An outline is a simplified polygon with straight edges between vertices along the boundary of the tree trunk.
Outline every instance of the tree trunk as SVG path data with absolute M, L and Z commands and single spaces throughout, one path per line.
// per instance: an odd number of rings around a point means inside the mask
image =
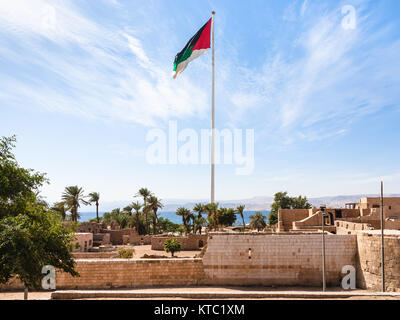
M 96 201 L 96 215 L 97 223 L 99 223 L 98 208 L 99 205 Z
M 24 289 L 24 300 L 28 300 L 28 287 L 25 286 Z
M 244 216 L 242 213 L 241 215 L 243 223 L 243 231 L 245 231 L 245 225 Z
M 202 230 L 202 226 L 200 224 L 199 226 L 199 234 L 201 235 Z M 198 219 L 202 218 L 202 216 L 200 213 L 198 216 Z
M 136 222 L 137 226 L 137 232 L 139 236 L 139 224 L 140 226 L 139 221 L 139 213 L 137 210 L 136 215 L 137 224 Z

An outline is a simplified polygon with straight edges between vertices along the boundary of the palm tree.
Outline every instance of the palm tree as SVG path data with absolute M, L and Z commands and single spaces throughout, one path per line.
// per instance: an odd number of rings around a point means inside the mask
M 125 207 L 122 209 L 122 212 L 129 215 L 130 216 L 132 216 L 132 209 L 133 209 L 131 205 L 129 205 Z
M 136 196 L 140 196 L 143 197 L 144 204 L 143 207 L 143 212 L 145 213 L 146 223 L 146 232 L 149 233 L 150 225 L 149 227 L 148 217 L 149 209 L 147 206 L 147 202 L 148 198 L 153 194 L 146 188 L 141 188 L 136 195 Z
M 56 212 L 61 214 L 62 218 L 62 220 L 65 220 L 66 218 L 66 213 L 68 210 L 64 202 L 56 202 L 51 209 L 52 210 Z
M 96 218 L 98 224 L 99 222 L 98 210 L 99 204 L 100 194 L 97 192 L 92 192 L 88 194 L 89 198 L 89 203 L 92 204 L 94 202 L 96 206 Z
M 243 225 L 243 231 L 245 231 L 245 227 L 244 214 L 243 214 L 245 207 L 245 205 L 239 205 L 238 207 L 237 205 L 236 212 L 239 213 L 242 219 Z
M 142 207 L 142 204 L 141 204 L 137 201 L 131 204 L 132 209 L 135 210 L 136 216 L 136 229 L 138 230 L 136 230 L 139 234 L 139 228 L 140 224 L 139 217 L 140 213 L 139 212 Z
M 218 203 L 210 203 L 206 205 L 205 206 L 205 212 L 207 213 L 207 217 L 210 218 L 211 218 L 212 224 L 210 227 L 216 227 L 217 219 Z
M 200 221 L 201 218 L 203 218 L 203 213 L 207 212 L 206 211 L 206 209 L 204 205 L 200 203 L 196 203 L 193 208 L 193 211 L 196 212 L 197 212 L 197 217 L 196 221 Z M 200 229 L 198 229 L 201 235 L 201 223 L 199 226 L 197 223 L 197 227 L 200 227 Z
M 78 207 L 79 209 L 81 203 L 85 205 L 89 205 L 89 202 L 85 200 L 84 191 L 83 189 L 78 187 L 79 186 L 70 186 L 66 187 L 64 192 L 62 195 L 62 199 L 71 213 L 71 220 L 77 222 L 78 218 Z
M 187 233 L 189 233 L 190 225 L 189 225 L 191 217 L 191 211 L 188 209 L 183 207 L 179 207 L 176 211 L 176 214 L 182 217 L 182 221 Z
M 203 217 L 195 216 L 193 218 L 193 223 L 194 227 L 193 228 L 195 234 L 198 230 L 200 235 L 203 225 L 205 225 L 206 221 Z
M 153 233 L 156 234 L 156 226 L 158 222 L 158 218 L 157 213 L 158 209 L 162 209 L 163 208 L 163 204 L 161 202 L 156 196 L 152 195 L 148 198 L 148 205 L 153 212 L 154 213 L 153 220 Z
M 266 227 L 266 216 L 262 215 L 263 214 L 259 211 L 257 211 L 254 215 L 250 216 L 250 227 L 253 229 L 257 229 L 258 232 Z

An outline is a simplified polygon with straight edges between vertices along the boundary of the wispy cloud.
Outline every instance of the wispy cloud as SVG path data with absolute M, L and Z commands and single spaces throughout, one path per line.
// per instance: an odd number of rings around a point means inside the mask
M 0 95 L 9 102 L 24 104 L 29 100 L 30 106 L 97 119 L 107 119 L 153 125 L 171 118 L 187 118 L 207 115 L 209 108 L 209 60 L 199 59 L 192 65 L 196 77 L 189 77 L 184 74 L 174 82 L 170 77 L 173 55 L 166 43 L 177 44 L 177 39 L 165 29 L 174 30 L 174 21 L 161 20 L 156 33 L 152 25 L 154 21 L 132 25 L 122 22 L 102 23 L 69 1 L 26 0 L 0 2 L 0 59 L 15 66 L 12 74 L 0 70 Z M 286 35 L 284 40 L 277 34 L 261 65 L 254 65 L 242 58 L 240 47 L 224 36 L 230 25 L 225 21 L 217 26 L 217 99 L 222 125 L 255 128 L 258 140 L 268 135 L 270 143 L 275 145 L 290 144 L 300 140 L 313 141 L 346 134 L 357 119 L 399 101 L 400 69 L 398 62 L 400 41 L 384 41 L 393 31 L 391 25 L 379 25 L 377 18 L 366 13 L 364 1 L 356 2 L 357 26 L 356 30 L 344 30 L 341 25 L 341 6 L 305 0 L 291 2 L 276 21 Z M 123 7 L 118 1 L 102 0 L 119 12 Z
M 1 58 L 31 71 L 27 76 L 24 71 L 18 73 L 17 67 L 12 74 L 0 73 L 0 81 L 4 84 L 0 90 L 1 95 L 22 104 L 28 100 L 32 107 L 39 107 L 58 112 L 63 112 L 95 118 L 134 122 L 146 125 L 155 125 L 157 121 L 175 117 L 180 118 L 202 113 L 207 105 L 206 95 L 196 82 L 182 77 L 185 81 L 172 81 L 170 76 L 173 57 L 168 56 L 168 63 L 164 55 L 160 61 L 154 49 L 148 54 L 137 30 L 116 25 L 103 26 L 88 17 L 70 2 L 62 1 L 28 0 L 28 1 L 17 0 L 9 2 L 1 1 L 0 10 Z
M 259 127 L 258 133 L 262 132 L 270 137 L 269 141 L 281 145 L 283 141 L 296 141 L 301 140 L 312 141 L 325 139 L 338 135 L 346 134 L 350 130 L 353 123 L 364 116 L 378 111 L 399 101 L 400 93 L 397 89 L 400 85 L 400 66 L 396 57 L 400 52 L 400 40 L 395 41 L 390 37 L 394 30 L 392 26 L 385 24 L 380 24 L 378 16 L 368 15 L 365 1 L 359 1 L 356 6 L 357 20 L 357 29 L 344 29 L 341 24 L 343 17 L 340 4 L 335 8 L 324 3 L 298 2 L 294 1 L 285 9 L 284 16 L 287 22 L 282 28 L 283 34 L 290 23 L 296 23 L 296 32 L 291 29 L 292 35 L 290 45 L 283 41 L 267 56 L 264 64 L 260 67 L 238 68 L 240 75 L 231 74 L 229 78 L 237 78 L 236 86 L 232 88 L 233 93 L 226 93 L 235 109 L 228 112 L 233 122 Z M 325 131 L 329 126 L 329 134 Z

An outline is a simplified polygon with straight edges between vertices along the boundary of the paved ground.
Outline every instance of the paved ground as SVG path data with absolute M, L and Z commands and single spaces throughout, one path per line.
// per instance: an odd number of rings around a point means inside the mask
M 387 293 L 383 295 L 380 293 L 376 293 L 364 290 L 343 291 L 338 288 L 329 288 L 326 293 L 322 293 L 319 288 L 277 288 L 255 287 L 186 287 L 182 288 L 150 288 L 126 290 L 87 290 L 65 291 L 57 291 L 59 298 L 65 293 L 69 294 L 63 298 L 69 298 L 101 300 L 127 299 L 131 300 L 142 299 L 161 299 L 170 300 L 193 299 L 204 299 L 208 300 L 217 299 L 252 299 L 267 300 L 302 299 L 357 300 L 400 300 L 400 293 Z M 6 300 L 23 299 L 23 292 L 0 292 L 0 300 Z M 52 292 L 32 292 L 28 294 L 30 300 L 47 299 L 51 299 Z

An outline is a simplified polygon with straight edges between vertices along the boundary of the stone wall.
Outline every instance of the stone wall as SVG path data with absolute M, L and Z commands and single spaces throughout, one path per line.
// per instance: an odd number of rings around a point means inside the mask
M 153 236 L 151 240 L 151 250 L 164 250 L 164 242 L 168 239 L 176 238 L 181 244 L 181 250 L 200 250 L 203 246 L 207 244 L 207 240 L 208 236 L 207 234 L 189 234 L 186 236 Z
M 73 277 L 68 274 L 57 271 L 56 276 L 56 283 L 57 289 L 99 289 L 122 288 L 147 287 L 180 286 L 196 286 L 204 283 L 205 277 L 201 259 L 96 259 L 91 259 L 87 260 L 79 259 L 76 262 L 76 270 L 80 273 L 80 277 Z M 13 280 L 6 286 L 0 284 L 0 290 L 20 290 L 24 288 L 18 280 Z
M 357 287 L 365 289 L 381 291 L 382 285 L 381 244 L 381 237 L 379 229 L 372 231 L 359 231 L 357 234 L 358 259 L 357 282 Z M 400 232 L 392 230 L 385 230 L 385 237 L 384 241 L 385 253 L 385 287 L 387 291 L 400 291 Z
M 93 234 L 91 233 L 74 233 L 75 239 L 72 243 L 72 250 L 75 252 L 85 252 L 89 250 L 93 247 Z
M 89 222 L 80 222 L 77 228 L 78 232 L 89 233 L 100 233 L 101 231 L 101 229 L 106 229 L 106 225 L 105 223 Z
M 101 232 L 105 232 L 110 234 L 110 241 L 112 245 L 122 245 L 123 243 L 123 237 L 124 235 L 128 235 L 130 237 L 138 234 L 134 228 L 131 229 L 113 230 L 104 230 Z
M 290 286 L 320 286 L 322 282 L 322 234 L 281 234 L 247 233 L 231 235 L 210 233 L 207 250 L 204 255 L 203 262 L 205 273 L 211 283 L 223 285 L 264 285 L 269 286 L 273 285 Z M 356 265 L 356 235 L 326 235 L 326 267 L 327 285 L 334 286 L 339 286 L 342 278 L 341 270 L 344 265 Z
M 92 259 L 88 260 L 76 260 L 77 264 L 77 270 L 82 277 L 73 277 L 64 273 L 57 273 L 57 289 L 64 289 L 119 288 L 126 287 L 140 287 L 163 286 L 185 286 L 201 284 L 204 279 L 204 273 L 201 259 L 112 259 L 108 260 L 100 259 Z
M 364 223 L 358 223 L 345 221 L 337 220 L 335 223 L 336 229 L 336 233 L 339 234 L 355 234 L 359 231 L 364 230 L 372 230 L 373 228 L 370 224 Z
M 278 231 L 282 232 L 283 231 L 288 231 L 292 229 L 292 225 L 294 221 L 298 221 L 308 217 L 310 214 L 310 210 L 308 209 L 280 209 L 278 212 Z
M 73 258 L 76 259 L 97 259 L 101 258 L 105 259 L 114 258 L 119 258 L 119 254 L 118 251 L 111 251 L 107 252 L 76 252 L 72 253 Z
M 132 245 L 150 245 L 151 243 L 152 236 L 150 235 L 140 235 L 136 233 L 131 233 L 130 236 L 129 243 Z
M 74 278 L 65 273 L 57 272 L 57 289 L 99 289 L 128 287 L 217 285 L 312 286 L 322 286 L 322 235 L 299 233 L 285 234 L 263 233 L 210 233 L 203 259 L 76 259 L 76 269 L 81 274 L 81 278 Z M 357 287 L 372 290 L 381 290 L 381 254 L 379 229 L 378 230 L 357 231 L 357 235 L 326 235 L 326 273 L 328 286 L 339 286 L 343 276 L 341 272 L 343 265 L 354 265 L 357 270 Z M 400 291 L 400 231 L 385 230 L 385 243 L 386 287 L 387 291 Z M 22 289 L 22 284 L 12 279 L 9 284 L 0 286 L 1 290 Z M 78 252 L 75 256 L 83 255 Z

